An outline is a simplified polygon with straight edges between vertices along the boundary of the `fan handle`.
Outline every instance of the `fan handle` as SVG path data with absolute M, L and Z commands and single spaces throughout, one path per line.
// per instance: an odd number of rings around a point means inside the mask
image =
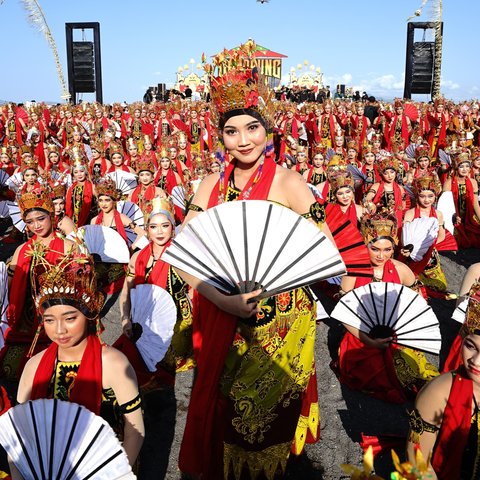
M 376 339 L 396 338 L 396 334 L 394 330 L 390 327 L 383 325 L 376 325 L 370 330 L 369 335 L 370 337 Z

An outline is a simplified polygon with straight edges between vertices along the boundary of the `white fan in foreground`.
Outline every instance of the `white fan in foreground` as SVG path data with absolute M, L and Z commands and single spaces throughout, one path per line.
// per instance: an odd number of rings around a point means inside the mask
M 411 249 L 410 257 L 412 260 L 417 262 L 422 260 L 428 250 L 435 241 L 438 235 L 439 225 L 437 218 L 431 217 L 421 217 L 413 220 L 413 221 L 404 223 L 402 229 L 402 244 L 404 249 L 409 245 Z
M 356 328 L 375 338 L 383 338 L 394 337 L 393 342 L 406 346 L 433 353 L 438 355 L 441 345 L 441 339 L 439 323 L 433 311 L 423 297 L 409 288 L 399 284 L 382 282 L 369 284 L 352 290 L 341 299 L 330 315 L 345 324 Z
M 90 254 L 99 256 L 102 262 L 107 263 L 129 263 L 130 255 L 127 245 L 119 233 L 111 228 L 99 225 L 87 225 L 81 228 L 83 240 Z
M 185 210 L 186 206 L 185 189 L 183 186 L 179 185 L 172 188 L 171 196 L 173 201 L 173 204 L 183 210 Z
M 452 319 L 462 324 L 466 323 L 465 322 L 466 314 L 470 297 L 468 296 L 467 296 L 460 302 L 454 311 L 452 315 Z
M 20 172 L 16 172 L 18 173 L 15 173 L 7 179 L 5 181 L 5 185 L 7 186 L 16 193 L 19 193 L 23 185 L 23 174 Z
M 4 262 L 0 262 L 0 349 L 3 347 L 4 343 L 5 334 L 8 327 L 7 316 L 7 311 L 9 302 L 8 297 L 8 281 L 7 268 Z
M 132 322 L 140 324 L 142 328 L 142 333 L 140 337 L 135 343 L 149 371 L 154 372 L 156 369 L 156 364 L 163 359 L 170 345 L 177 316 L 177 310 L 174 302 L 170 294 L 159 286 L 148 284 L 140 284 L 131 290 L 131 294 Z
M 454 202 L 453 193 L 450 191 L 444 191 L 440 196 L 438 200 L 437 209 L 438 211 L 442 212 L 444 219 L 444 225 L 447 230 L 453 235 L 454 231 L 454 227 L 453 218 L 456 214 L 455 206 Z
M 141 227 L 145 226 L 144 225 L 144 216 L 139 206 L 132 202 L 128 201 L 118 201 L 117 204 L 117 209 L 120 213 L 124 214 L 130 218 L 132 222 Z
M 186 225 L 164 253 L 164 261 L 228 293 L 250 292 L 262 287 L 263 292 L 258 298 L 272 296 L 334 276 L 345 274 L 345 266 L 337 249 L 315 225 L 287 208 L 265 201 L 250 200 L 225 203 L 201 213 Z
M 114 180 L 116 184 L 117 189 L 124 195 L 128 195 L 136 188 L 137 184 L 137 179 L 135 175 L 131 173 L 120 170 L 115 171 L 107 174 L 107 176 Z
M 7 207 L 9 211 L 9 216 L 11 217 L 14 227 L 18 229 L 20 232 L 24 232 L 26 227 L 26 226 L 22 218 L 22 216 L 19 205 L 15 202 L 9 201 L 7 201 Z
M 125 451 L 107 422 L 84 407 L 74 403 L 57 400 L 41 399 L 18 405 L 0 416 L 0 443 L 5 449 L 24 479 L 67 479 L 76 480 L 95 479 L 99 480 L 132 479 L 136 478 L 132 472 Z

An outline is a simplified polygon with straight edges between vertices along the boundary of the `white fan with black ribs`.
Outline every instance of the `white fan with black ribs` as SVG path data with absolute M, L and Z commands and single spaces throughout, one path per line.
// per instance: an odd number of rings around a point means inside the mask
M 179 185 L 172 188 L 171 196 L 172 198 L 173 204 L 178 207 L 183 211 L 186 209 L 186 192 L 184 187 L 180 185 Z
M 79 229 L 80 235 L 89 253 L 93 256 L 98 256 L 101 262 L 108 263 L 128 263 L 130 258 L 130 254 L 127 246 L 120 234 L 111 228 L 99 225 L 87 225 Z
M 437 238 L 439 229 L 439 223 L 437 218 L 431 217 L 421 217 L 413 220 L 413 221 L 404 223 L 402 230 L 402 244 L 404 249 L 410 250 L 410 257 L 412 260 L 417 262 L 422 260 L 425 255 Z
M 118 201 L 117 204 L 117 210 L 122 214 L 124 214 L 131 219 L 132 222 L 141 227 L 145 226 L 144 225 L 144 216 L 139 206 L 132 202 L 128 201 Z
M 17 172 L 12 175 L 7 179 L 6 178 L 5 184 L 12 190 L 16 193 L 19 193 L 23 185 L 23 175 L 21 172 Z
M 7 311 L 9 302 L 8 297 L 8 281 L 7 268 L 5 262 L 0 262 L 0 349 L 2 348 L 5 342 L 5 334 L 8 327 L 7 316 Z
M 453 236 L 454 232 L 454 218 L 456 214 L 455 205 L 452 191 L 444 191 L 440 196 L 438 200 L 437 209 L 438 211 L 442 212 L 444 219 L 444 225 L 445 227 Z
M 470 297 L 468 296 L 467 296 L 460 302 L 454 311 L 452 315 L 452 319 L 462 324 L 466 323 L 465 322 L 466 314 L 468 307 Z
M 24 479 L 41 480 L 48 479 L 77 480 L 94 479 L 98 480 L 131 479 L 136 478 L 131 469 L 125 451 L 107 422 L 84 407 L 74 403 L 51 399 L 41 399 L 18 405 L 0 416 L 0 442 Z
M 201 213 L 186 225 L 165 252 L 163 257 L 166 262 L 228 293 L 246 293 L 260 288 L 264 291 L 258 298 L 272 296 L 334 276 L 346 273 L 345 266 L 337 249 L 325 235 L 312 223 L 287 208 L 266 201 L 252 200 L 225 203 Z
M 4 170 L 0 169 L 0 187 L 3 187 L 8 186 L 7 181 L 8 181 L 10 177 Z
M 154 372 L 156 369 L 156 364 L 163 359 L 170 345 L 173 334 L 177 316 L 177 310 L 172 297 L 167 291 L 158 286 L 149 284 L 140 284 L 131 290 L 131 312 L 132 322 L 141 325 L 141 335 L 135 343 L 149 371 Z
M 26 227 L 25 223 L 23 221 L 19 205 L 16 202 L 8 201 L 6 203 L 9 212 L 9 216 L 11 217 L 14 227 L 18 229 L 20 232 L 24 232 Z
M 137 184 L 137 178 L 134 174 L 120 170 L 117 170 L 106 175 L 115 181 L 117 189 L 121 192 L 122 195 L 128 195 L 136 188 Z
M 341 299 L 330 315 L 345 324 L 356 328 L 374 338 L 384 338 L 393 337 L 395 343 L 436 354 L 440 352 L 441 342 L 439 323 L 433 311 L 422 296 L 411 289 L 402 285 L 388 282 L 375 282 L 352 290 Z

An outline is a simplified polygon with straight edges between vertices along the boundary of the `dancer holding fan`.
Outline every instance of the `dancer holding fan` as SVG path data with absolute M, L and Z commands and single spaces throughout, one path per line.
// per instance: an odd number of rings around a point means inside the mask
M 394 403 L 404 403 L 410 394 L 414 394 L 429 380 L 438 374 L 436 368 L 428 362 L 423 353 L 409 348 L 399 347 L 393 342 L 394 336 L 372 336 L 359 329 L 345 324 L 347 331 L 340 345 L 338 361 L 332 364 L 340 382 L 355 390 L 360 390 L 377 398 Z M 374 273 L 373 281 L 390 282 L 416 288 L 417 282 L 414 274 L 406 265 L 392 258 L 395 247 L 398 243 L 396 218 L 392 215 L 384 216 L 379 214 L 372 216 L 365 216 L 361 225 L 361 231 L 369 251 Z M 344 293 L 365 285 L 373 280 L 365 278 L 344 277 L 341 286 Z M 343 322 L 343 316 L 339 315 L 337 319 Z
M 42 398 L 55 398 L 83 405 L 97 415 L 105 416 L 117 429 L 121 424 L 120 435 L 131 465 L 135 462 L 143 441 L 144 429 L 141 402 L 134 371 L 125 356 L 115 349 L 102 343 L 99 337 L 101 327 L 99 315 L 105 298 L 97 287 L 92 258 L 74 253 L 63 256 L 57 264 L 50 264 L 47 259 L 41 264 L 42 270 L 33 276 L 34 283 L 33 288 L 35 305 L 42 317 L 42 325 L 46 334 L 52 343 L 48 348 L 31 358 L 26 365 L 20 381 L 17 397 L 19 403 Z
M 281 291 L 279 295 L 256 301 L 263 289 L 255 287 L 255 282 L 230 283 L 216 276 L 204 276 L 202 281 L 190 274 L 180 273 L 200 294 L 196 299 L 197 314 L 194 318 L 194 350 L 197 363 L 197 375 L 192 394 L 180 456 L 180 469 L 187 473 L 211 479 L 223 478 L 231 472 L 252 472 L 270 478 L 284 470 L 291 451 L 300 455 L 305 442 L 317 441 L 319 432 L 319 419 L 313 350 L 315 339 L 315 303 L 305 289 Z M 212 116 L 217 118 L 223 143 L 232 160 L 229 166 L 203 180 L 189 208 L 183 231 L 193 235 L 201 226 L 199 214 L 218 222 L 216 226 L 231 240 L 235 240 L 229 231 L 243 225 L 247 228 L 257 209 L 253 200 L 268 200 L 288 208 L 269 205 L 285 211 L 303 221 L 295 212 L 310 219 L 324 220 L 324 213 L 300 175 L 276 165 L 272 152 L 267 145 L 267 131 L 272 127 L 273 109 L 273 95 L 255 67 L 247 68 L 242 60 L 254 61 L 255 45 L 251 41 L 224 59 L 226 64 L 238 66 L 215 78 L 212 65 L 205 66 L 211 77 Z M 268 219 L 245 239 L 258 246 L 262 228 L 266 236 L 269 224 Z M 248 199 L 237 204 L 240 221 L 230 219 L 225 205 L 216 205 Z M 323 246 L 327 251 L 329 242 L 315 226 L 305 221 L 322 239 Z M 244 252 L 249 264 L 251 257 L 260 258 L 255 253 Z M 171 243 L 179 244 L 182 233 Z M 223 292 L 213 286 L 217 280 Z M 292 260 L 279 255 L 279 261 Z M 218 66 L 223 60 L 219 57 L 215 61 Z M 209 215 L 212 206 L 217 213 Z M 235 270 L 224 274 L 234 276 Z M 210 249 L 208 240 L 204 248 Z M 269 250 L 274 246 L 266 242 Z

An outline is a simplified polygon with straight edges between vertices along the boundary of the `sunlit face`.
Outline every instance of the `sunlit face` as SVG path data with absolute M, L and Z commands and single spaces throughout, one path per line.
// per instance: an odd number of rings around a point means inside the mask
M 115 207 L 115 203 L 113 199 L 109 196 L 105 195 L 100 195 L 98 198 L 98 204 L 100 209 L 105 213 L 110 213 Z
M 426 208 L 434 204 L 435 200 L 436 200 L 436 196 L 434 192 L 430 190 L 421 190 L 417 195 L 417 202 L 420 206 L 421 207 Z
M 37 122 L 39 118 L 36 112 L 32 112 L 30 115 L 33 122 Z
M 177 151 L 175 147 L 174 149 L 173 147 L 168 149 L 168 154 L 170 159 L 173 160 L 175 159 L 177 155 Z
M 198 115 L 198 113 L 194 110 L 192 110 L 190 114 L 192 120 L 193 120 L 197 119 Z
M 396 110 L 396 114 L 398 115 L 402 115 L 403 113 L 403 106 L 397 106 L 395 110 Z
M 480 156 L 479 156 L 472 158 L 472 164 L 476 169 L 480 168 Z
M 354 194 L 352 189 L 349 187 L 340 187 L 335 194 L 336 199 L 338 204 L 342 206 L 349 206 L 352 202 L 354 198 Z
M 51 164 L 56 165 L 59 163 L 60 159 L 60 158 L 58 154 L 59 153 L 54 152 L 50 153 L 48 157 Z
M 361 107 L 357 107 L 356 111 L 358 116 L 363 116 L 364 112 L 364 109 L 362 105 Z
M 95 115 L 97 119 L 101 119 L 103 115 L 103 111 L 100 109 L 96 109 L 95 111 Z
M 139 109 L 135 109 L 134 113 L 134 117 L 137 119 L 139 119 L 141 116 L 141 110 Z
M 138 152 L 138 150 L 137 146 L 132 145 L 128 147 L 128 152 L 131 157 L 133 157 L 137 156 Z
M 393 183 L 396 178 L 396 171 L 392 168 L 387 168 L 381 173 L 382 179 L 383 177 L 384 182 L 389 183 Z
M 462 351 L 461 349 L 463 363 L 467 371 L 469 377 L 476 385 L 480 384 L 480 336 L 475 334 L 469 334 L 463 339 L 462 346 Z
M 287 111 L 287 117 L 289 120 L 293 118 L 294 115 L 292 111 L 288 110 L 290 111 Z
M 217 162 L 213 162 L 210 167 L 211 172 L 214 173 L 218 173 L 220 170 L 220 166 Z
M 375 154 L 372 152 L 368 152 L 364 154 L 363 158 L 366 165 L 371 166 L 374 164 L 375 160 Z
M 74 142 L 80 142 L 81 140 L 81 135 L 78 131 L 74 131 L 72 137 Z
M 163 246 L 172 238 L 174 230 L 173 226 L 165 215 L 161 214 L 158 214 L 151 217 L 148 223 L 147 228 L 147 234 L 150 240 L 154 243 L 159 246 Z
M 144 144 L 144 150 L 147 151 L 151 151 L 153 147 L 152 143 L 148 141 L 145 141 Z
M 335 139 L 335 145 L 338 147 L 343 147 L 344 141 L 344 137 L 340 136 L 336 136 Z
M 166 111 L 164 110 L 163 109 L 160 113 L 160 117 L 161 119 L 165 119 L 166 117 Z
M 38 173 L 34 170 L 32 169 L 28 169 L 23 172 L 23 179 L 27 185 L 34 185 L 36 182 L 38 178 Z
M 42 210 L 31 210 L 25 215 L 24 222 L 29 231 L 39 237 L 43 238 L 47 237 L 51 234 L 52 230 L 52 224 L 50 215 L 46 212 Z
M 58 198 L 53 200 L 54 210 L 55 215 L 57 216 L 61 215 L 64 211 L 65 207 L 65 199 L 63 198 Z
M 1 154 L 0 155 L 0 162 L 3 164 L 7 165 L 10 161 L 10 159 L 8 155 L 4 153 L 3 153 Z
M 417 161 L 418 168 L 422 170 L 423 170 L 427 169 L 430 163 L 430 161 L 428 157 L 420 157 Z
M 171 162 L 169 158 L 166 157 L 162 157 L 160 161 L 160 165 L 163 170 L 167 170 L 170 168 Z
M 187 141 L 185 140 L 180 140 L 178 143 L 178 145 L 181 150 L 185 150 L 187 146 Z
M 377 139 L 375 139 L 372 143 L 374 148 L 377 149 L 379 149 L 381 145 L 381 141 Z
M 139 173 L 138 178 L 141 185 L 147 186 L 151 184 L 153 182 L 154 178 L 153 173 L 149 171 L 145 170 Z
M 443 104 L 439 104 L 438 106 L 437 104 L 436 111 L 439 113 L 443 113 L 445 109 L 444 105 Z
M 77 167 L 73 169 L 73 176 L 76 182 L 84 182 L 86 179 L 86 172 L 85 168 L 81 167 Z
M 368 246 L 369 255 L 372 266 L 377 267 L 383 267 L 387 261 L 392 257 L 394 252 L 394 248 L 393 244 L 390 240 L 386 239 L 381 239 L 371 242 Z
M 313 157 L 312 162 L 313 166 L 316 168 L 322 167 L 324 163 L 324 158 L 322 154 L 317 154 Z
M 347 151 L 347 155 L 348 159 L 355 159 L 357 155 L 357 151 L 355 149 L 351 148 L 350 147 Z
M 239 162 L 247 164 L 255 163 L 264 153 L 267 141 L 267 133 L 265 129 L 258 119 L 249 115 L 240 115 L 229 118 L 225 125 L 222 133 L 225 147 L 234 158 Z
M 123 156 L 119 153 L 114 153 L 111 157 L 111 161 L 113 165 L 117 167 L 122 166 L 123 162 Z
M 65 112 L 65 116 L 67 119 L 71 119 L 73 118 L 73 114 L 70 110 L 66 110 Z
M 466 177 L 469 175 L 471 167 L 469 162 L 463 162 L 457 166 L 457 173 L 459 177 Z
M 88 319 L 82 312 L 74 307 L 67 305 L 55 305 L 46 309 L 42 316 L 45 332 L 51 341 L 56 342 L 60 350 L 77 346 L 86 341 L 88 334 Z
M 93 148 L 91 151 L 92 155 L 92 157 L 95 161 L 96 160 L 100 158 L 100 152 Z
M 296 159 L 298 163 L 305 163 L 307 158 L 306 153 L 304 152 L 298 152 L 296 155 Z

